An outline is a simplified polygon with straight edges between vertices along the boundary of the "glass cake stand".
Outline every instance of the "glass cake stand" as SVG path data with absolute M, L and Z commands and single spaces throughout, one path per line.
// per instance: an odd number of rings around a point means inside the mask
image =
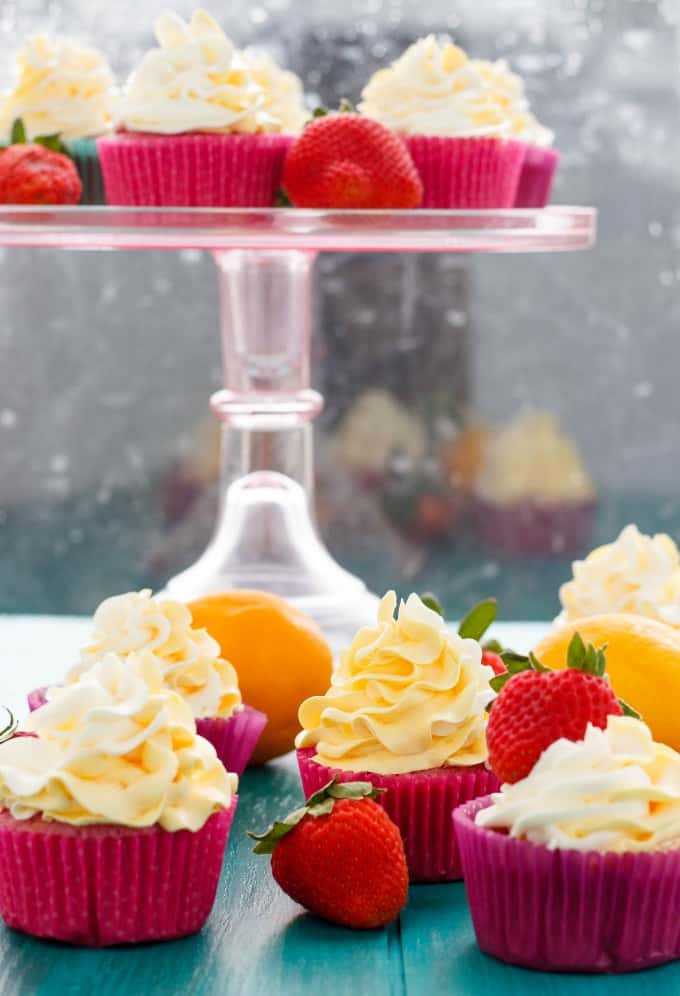
M 313 517 L 313 420 L 323 408 L 323 397 L 310 386 L 310 340 L 312 335 L 314 262 L 318 252 L 541 252 L 586 249 L 594 243 L 596 211 L 580 207 L 552 207 L 540 210 L 471 211 L 324 211 L 289 209 L 168 209 L 7 207 L 0 210 L 0 245 L 84 249 L 210 249 L 219 270 L 224 387 L 211 398 L 212 409 L 222 425 L 222 458 L 218 523 L 210 543 L 197 562 L 167 582 L 167 593 L 182 600 L 230 588 L 255 588 L 281 594 L 316 619 L 332 642 L 341 641 L 375 617 L 376 599 L 359 579 L 342 568 L 329 554 L 318 533 Z

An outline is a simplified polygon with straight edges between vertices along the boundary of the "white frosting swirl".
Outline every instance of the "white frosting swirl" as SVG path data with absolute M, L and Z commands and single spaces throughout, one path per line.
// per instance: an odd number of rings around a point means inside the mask
M 74 825 L 109 824 L 142 827 L 158 824 L 165 830 L 200 830 L 212 813 L 229 806 L 237 787 L 237 776 L 226 772 L 211 744 L 197 735 L 191 711 L 178 695 L 166 689 L 157 661 L 149 653 L 121 658 L 109 653 L 100 660 L 76 683 L 54 690 L 51 701 L 30 715 L 25 728 L 38 736 L 15 738 L 0 744 L 0 803 L 18 820 L 38 815 Z
M 480 74 L 462 49 L 447 40 L 439 41 L 433 34 L 414 43 L 389 67 L 377 71 L 364 88 L 359 111 L 401 134 L 468 137 L 477 136 L 507 136 L 510 132 L 510 120 L 500 104 L 494 101 Z
M 111 127 L 114 95 L 114 80 L 106 59 L 97 49 L 80 44 L 68 38 L 37 35 L 29 40 L 17 55 L 17 82 L 13 90 L 4 96 L 0 105 L 0 135 L 8 140 L 14 120 L 22 118 L 29 139 L 58 132 L 65 141 L 100 135 Z
M 560 599 L 564 610 L 558 620 L 563 622 L 598 614 L 614 612 L 630 613 L 651 618 L 680 627 L 680 552 L 671 537 L 665 534 L 647 535 L 641 533 L 635 524 L 630 524 L 624 528 L 615 541 L 595 549 L 583 561 L 575 561 L 572 566 L 573 578 L 560 587 Z
M 395 619 L 396 593 L 388 592 L 380 603 L 377 627 L 361 628 L 349 649 L 343 653 L 327 694 L 307 699 L 298 710 L 302 731 L 295 740 L 297 748 L 316 747 L 316 760 L 330 767 L 387 774 L 411 772 L 449 765 L 468 766 L 486 761 L 486 705 L 495 697 L 489 683 L 493 670 L 481 664 L 481 649 L 478 643 L 449 632 L 443 619 L 413 594 L 401 604 Z
M 589 725 L 583 741 L 576 742 L 560 739 L 547 748 L 527 777 L 516 783 L 503 785 L 500 793 L 494 794 L 492 806 L 477 812 L 476 823 L 483 827 L 506 830 L 513 836 L 554 849 L 569 849 L 583 851 L 650 851 L 671 846 L 680 846 L 680 755 L 668 746 L 654 742 L 646 724 L 629 717 L 610 717 L 606 731 Z
M 550 412 L 523 412 L 494 435 L 485 452 L 483 466 L 476 485 L 477 492 L 483 499 L 500 504 L 509 504 L 526 498 L 546 503 L 565 501 L 591 501 L 595 496 L 594 485 L 574 441 L 562 433 L 555 418 Z
M 117 112 L 117 122 L 128 130 L 166 134 L 175 134 L 187 132 L 231 133 L 282 132 L 288 123 L 275 115 L 283 109 L 290 115 L 292 82 L 286 78 L 287 95 L 273 93 L 282 82 L 272 68 L 260 63 L 253 69 L 253 55 L 246 58 L 238 52 L 217 23 L 204 9 L 196 10 L 188 23 L 176 14 L 166 13 L 157 18 L 153 27 L 159 46 L 147 52 L 138 68 L 131 74 Z M 269 89 L 256 79 L 258 75 L 270 83 Z
M 491 99 L 503 109 L 510 121 L 510 132 L 512 137 L 535 146 L 546 147 L 554 143 L 554 132 L 540 124 L 531 110 L 526 94 L 523 79 L 511 71 L 506 60 L 501 59 L 496 61 L 478 60 L 471 60 L 471 65 L 481 78 Z
M 161 670 L 166 686 L 182 696 L 196 718 L 215 717 L 227 718 L 242 707 L 237 675 L 232 665 L 220 657 L 220 645 L 203 629 L 193 629 L 190 610 L 181 603 L 167 599 L 152 597 L 149 589 L 110 597 L 100 604 L 94 615 L 91 643 L 81 651 L 80 662 L 69 671 L 66 678 L 67 683 L 78 681 L 86 671 L 104 655 L 111 652 L 124 658 L 133 653 L 148 651 L 153 655 Z
M 278 130 L 285 133 L 299 133 L 310 116 L 305 106 L 302 85 L 298 76 L 291 71 L 282 69 L 267 52 L 253 48 L 247 48 L 240 53 L 242 60 L 255 82 L 264 92 L 264 102 L 261 110 L 273 121 L 278 123 Z

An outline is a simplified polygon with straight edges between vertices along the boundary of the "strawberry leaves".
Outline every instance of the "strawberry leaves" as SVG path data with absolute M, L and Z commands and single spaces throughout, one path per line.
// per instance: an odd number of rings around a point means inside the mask
M 384 790 L 376 788 L 368 782 L 339 782 L 335 776 L 333 779 L 308 798 L 303 806 L 295 810 L 281 821 L 275 821 L 269 829 L 261 834 L 248 832 L 249 837 L 258 842 L 253 849 L 254 854 L 272 854 L 280 840 L 285 836 L 307 816 L 316 817 L 328 815 L 332 812 L 336 799 L 352 799 L 356 800 L 377 798 Z
M 579 671 L 607 681 L 606 666 L 606 644 L 599 648 L 585 643 L 578 632 L 574 632 L 567 650 L 566 668 Z M 518 654 L 512 651 L 504 651 L 501 655 L 508 673 L 495 676 L 489 683 L 497 695 L 514 675 L 526 671 L 548 672 L 552 670 L 542 664 L 538 658 L 531 652 L 527 655 Z M 624 715 L 639 719 L 641 715 L 620 698 L 619 703 Z
M 56 152 L 71 158 L 71 152 L 62 140 L 60 133 L 53 133 L 36 137 L 29 139 L 24 122 L 21 118 L 16 118 L 13 123 L 10 134 L 9 146 L 31 143 L 40 145 L 51 151 Z M 7 148 L 7 145 L 0 148 Z
M 470 610 L 459 625 L 458 633 L 461 638 L 468 638 L 480 642 L 485 633 L 496 618 L 497 612 L 496 598 L 489 598 L 479 603 Z
M 10 145 L 27 143 L 28 139 L 25 127 L 21 118 L 14 120 L 10 135 Z
M 5 728 L 0 728 L 0 743 L 13 737 L 18 727 L 18 722 L 9 708 L 3 706 L 4 711 L 7 713 L 8 721 L 4 727 Z
M 444 613 L 442 605 L 436 595 L 428 591 L 420 596 L 421 601 L 426 607 L 435 612 L 443 618 L 444 618 Z

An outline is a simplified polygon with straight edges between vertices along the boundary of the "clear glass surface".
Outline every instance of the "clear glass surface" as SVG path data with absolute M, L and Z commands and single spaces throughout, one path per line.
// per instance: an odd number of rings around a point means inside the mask
M 312 251 L 525 252 L 577 250 L 591 247 L 595 238 L 596 211 L 587 207 L 558 206 L 535 210 L 463 211 L 333 211 L 286 209 L 135 208 L 43 207 L 5 207 L 0 210 L 0 245 L 92 249 L 249 249 L 268 250 L 290 248 Z

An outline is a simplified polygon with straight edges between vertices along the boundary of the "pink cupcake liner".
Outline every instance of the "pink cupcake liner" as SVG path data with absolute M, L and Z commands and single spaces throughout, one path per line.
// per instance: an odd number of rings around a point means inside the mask
M 285 155 L 295 140 L 293 136 L 272 134 L 236 135 L 191 134 L 167 136 L 127 133 L 97 139 L 107 201 L 110 205 L 141 206 L 272 207 L 280 184 Z
M 514 206 L 518 208 L 542 208 L 548 203 L 555 173 L 560 157 L 558 150 L 528 145 L 527 147 L 520 174 Z
M 422 208 L 445 209 L 497 209 L 510 208 L 514 205 L 523 161 L 527 146 L 522 142 L 497 138 L 459 138 L 415 135 L 405 137 L 405 142 L 423 183 Z
M 680 849 L 666 852 L 620 854 L 548 849 L 474 824 L 475 813 L 489 805 L 491 800 L 479 798 L 459 808 L 454 815 L 470 909 L 480 950 L 506 962 L 544 971 L 587 972 L 631 972 L 680 958 Z
M 168 832 L 157 826 L 139 829 L 110 825 L 75 827 L 55 821 L 14 819 L 6 810 L 0 813 L 0 915 L 7 926 L 38 937 L 50 938 L 72 944 L 96 947 L 173 939 L 199 931 L 211 912 L 221 871 L 224 853 L 237 802 L 235 796 L 230 807 L 212 815 L 200 830 Z
M 246 768 L 268 719 L 265 714 L 247 705 L 228 719 L 218 718 L 200 718 L 196 720 L 197 733 L 211 743 L 215 749 L 219 759 L 227 770 L 241 776 Z
M 498 504 L 477 498 L 476 503 L 476 523 L 481 542 L 490 549 L 513 555 L 538 555 L 555 556 L 578 553 L 590 545 L 596 503 L 592 501 L 582 502 L 563 502 L 547 504 L 531 500 L 523 500 L 507 504 Z
M 462 870 L 457 842 L 451 819 L 454 808 L 463 802 L 498 790 L 499 782 L 495 775 L 483 766 L 439 768 L 405 774 L 383 775 L 368 772 L 360 773 L 327 767 L 314 761 L 314 747 L 296 751 L 305 798 L 336 777 L 341 781 L 367 781 L 375 786 L 387 790 L 377 800 L 400 830 L 403 838 L 411 882 L 453 881 L 462 878 Z

